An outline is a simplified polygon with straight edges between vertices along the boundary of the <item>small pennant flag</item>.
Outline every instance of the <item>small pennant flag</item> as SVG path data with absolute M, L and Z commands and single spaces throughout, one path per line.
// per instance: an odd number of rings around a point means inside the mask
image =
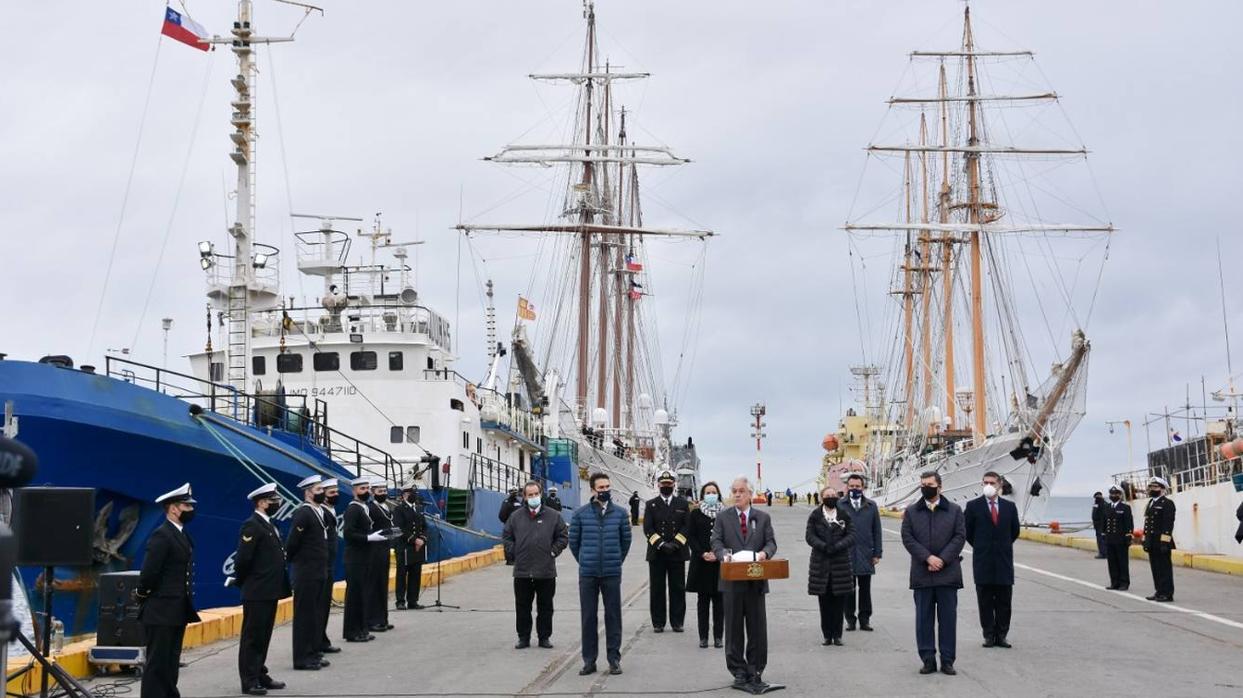
M 1177 443 L 1183 441 L 1183 438 L 1177 430 L 1171 428 L 1170 433 L 1170 437 L 1173 442 Z
M 208 51 L 210 47 L 204 40 L 208 37 L 208 33 L 203 26 L 187 16 L 183 15 L 170 7 L 166 7 L 166 13 L 161 33 L 173 39 L 203 51 Z
M 520 296 L 518 300 L 518 316 L 520 320 L 533 321 L 536 319 L 535 307 L 525 298 Z
M 629 292 L 629 296 L 632 301 L 638 301 L 642 297 L 643 293 L 641 291 L 632 288 Z
M 625 270 L 629 272 L 639 272 L 643 270 L 643 265 L 639 262 L 637 260 L 633 253 L 631 253 L 626 255 L 625 260 Z

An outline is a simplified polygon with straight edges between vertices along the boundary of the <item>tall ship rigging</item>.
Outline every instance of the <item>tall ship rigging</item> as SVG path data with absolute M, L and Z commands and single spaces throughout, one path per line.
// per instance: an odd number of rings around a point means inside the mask
M 890 111 L 877 136 L 895 141 L 869 144 L 867 161 L 883 182 L 877 186 L 866 173 L 847 224 L 860 330 L 865 338 L 881 337 L 863 351 L 875 397 L 844 421 L 840 437 L 824 443 L 839 450 L 862 427 L 867 448 L 853 467 L 869 473 L 875 498 L 884 506 L 903 506 L 917 499 L 921 472 L 940 472 L 946 494 L 958 503 L 978 495 L 983 472 L 1000 472 L 1024 522 L 1040 522 L 1063 463 L 1063 449 L 1085 412 L 1090 345 L 1086 334 L 1113 228 L 1106 215 L 1087 212 L 1103 208 L 1084 162 L 1088 154 L 1062 113 L 1059 95 L 1047 87 L 1030 51 L 983 49 L 976 43 L 969 6 L 964 11 L 960 46 L 951 49 L 912 52 L 903 94 L 888 99 Z M 872 318 L 873 301 L 888 294 L 880 322 Z M 889 259 L 880 275 L 872 273 L 871 259 Z M 826 468 L 838 464 L 831 448 Z
M 489 235 L 538 237 L 540 242 L 530 294 L 546 312 L 542 325 L 525 323 L 536 318 L 525 298 L 513 334 L 509 394 L 543 415 L 546 434 L 564 441 L 576 452 L 581 476 L 598 470 L 612 475 L 614 489 L 652 497 L 656 475 L 665 468 L 676 472 L 683 492 L 697 490 L 699 462 L 692 439 L 674 442 L 673 430 L 677 423 L 676 396 L 665 384 L 651 298 L 655 292 L 647 251 L 649 245 L 691 241 L 701 243 L 700 262 L 692 273 L 692 289 L 702 284 L 702 243 L 714 234 L 711 230 L 649 226 L 644 219 L 640 169 L 676 167 L 690 162 L 666 146 L 638 143 L 627 129 L 632 115 L 620 101 L 618 85 L 647 78 L 649 73 L 621 71 L 600 56 L 594 3 L 584 3 L 586 31 L 582 62 L 575 72 L 530 74 L 534 81 L 564 84 L 575 91 L 569 142 L 557 144 L 511 144 L 484 160 L 500 165 L 548 169 L 563 187 L 550 204 L 556 215 L 542 223 L 463 222 L 456 228 L 471 240 Z M 698 317 L 684 317 L 685 341 L 692 341 Z M 683 351 L 674 381 L 684 381 L 689 371 Z M 590 494 L 581 487 L 580 502 Z

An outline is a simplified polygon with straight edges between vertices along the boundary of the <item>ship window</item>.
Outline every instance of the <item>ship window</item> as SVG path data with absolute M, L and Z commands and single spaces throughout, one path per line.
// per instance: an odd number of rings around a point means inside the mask
M 376 370 L 377 366 L 377 355 L 375 351 L 357 351 L 350 354 L 350 365 L 352 370 L 359 371 L 365 371 Z
M 476 443 L 476 449 L 477 453 L 482 454 L 482 439 L 478 437 L 477 436 Z
M 426 361 L 428 370 L 434 370 L 435 368 L 434 359 L 429 356 Z
M 252 374 L 258 376 L 265 375 L 266 371 L 266 357 L 262 356 L 252 356 Z
M 403 436 L 403 428 L 400 426 L 392 426 L 390 429 L 390 443 L 401 443 Z
M 463 432 L 463 449 L 469 449 L 469 432 Z
M 464 404 L 461 400 L 455 399 L 450 399 L 450 408 L 454 410 L 460 411 L 464 411 Z
M 401 371 L 404 367 L 404 354 L 400 351 L 393 351 L 388 353 L 388 366 L 390 371 Z
M 405 431 L 406 433 L 406 442 L 411 443 L 419 443 L 420 437 L 420 427 L 416 426 L 408 426 Z
M 297 373 L 303 371 L 303 358 L 301 354 L 297 353 L 286 353 L 277 355 L 277 371 L 280 373 Z
M 224 366 L 222 362 L 213 362 L 209 364 L 209 380 L 216 382 L 221 382 L 223 379 L 223 370 Z
M 313 366 L 315 371 L 338 371 L 340 367 L 339 353 L 335 352 L 318 352 L 313 355 Z

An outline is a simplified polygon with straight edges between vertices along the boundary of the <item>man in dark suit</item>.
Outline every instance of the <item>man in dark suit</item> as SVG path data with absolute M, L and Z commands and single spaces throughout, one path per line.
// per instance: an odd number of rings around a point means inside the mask
M 234 579 L 241 589 L 243 619 L 238 658 L 238 665 L 243 693 L 249 695 L 266 695 L 269 690 L 285 688 L 285 684 L 269 677 L 266 661 L 279 600 L 290 596 L 290 586 L 283 543 L 272 520 L 281 506 L 281 499 L 274 481 L 254 490 L 247 496 L 256 506 L 255 512 L 243 523 L 234 563 Z
M 354 497 L 347 506 L 344 516 L 342 535 L 344 539 L 344 558 L 346 582 L 346 591 L 343 618 L 343 636 L 347 642 L 366 642 L 376 638 L 368 632 L 367 621 L 369 589 L 370 545 L 385 540 L 381 533 L 372 533 L 372 521 L 367 504 L 370 496 L 370 477 L 359 477 L 351 481 Z
M 919 673 L 927 675 L 937 671 L 937 651 L 941 654 L 941 673 L 955 676 L 957 595 L 962 586 L 961 553 L 966 541 L 964 514 L 961 508 L 941 495 L 941 476 L 933 470 L 920 474 L 920 499 L 904 510 L 901 528 L 901 539 L 911 558 L 909 578 L 916 606 L 916 632 L 918 653 L 924 664 Z
M 663 471 L 658 477 L 659 495 L 646 503 L 646 512 L 643 522 L 644 535 L 648 542 L 646 558 L 649 568 L 650 592 L 650 614 L 654 633 L 663 633 L 667 615 L 673 632 L 682 633 L 686 607 L 685 596 L 685 566 L 690 554 L 686 544 L 689 521 L 689 502 L 674 493 L 676 480 L 671 472 Z
M 326 560 L 324 603 L 321 609 L 321 635 L 319 649 L 321 654 L 341 652 L 340 647 L 333 646 L 327 634 L 327 626 L 332 605 L 335 576 L 335 565 L 338 549 L 338 533 L 337 526 L 338 518 L 335 507 L 339 497 L 339 482 L 332 478 L 325 478 L 322 483 L 326 500 L 320 506 L 323 513 L 327 536 L 328 556 Z
M 402 535 L 394 541 L 396 560 L 396 585 L 395 589 L 396 605 L 397 610 L 425 608 L 419 603 L 422 567 L 426 559 L 427 531 L 427 523 L 418 500 L 416 486 L 412 483 L 408 483 L 401 488 L 402 499 L 395 509 L 393 515 L 394 524 L 401 529 Z
M 140 604 L 138 618 L 144 629 L 146 641 L 146 662 L 141 684 L 141 698 L 179 698 L 178 683 L 180 658 L 186 625 L 200 620 L 193 606 L 193 543 L 183 528 L 194 516 L 196 503 L 191 494 L 190 483 L 181 487 L 156 498 L 155 502 L 163 506 L 165 517 L 148 539 L 137 587 L 134 593 Z
M 321 506 L 325 500 L 322 484 L 322 477 L 317 474 L 303 479 L 298 485 L 303 492 L 304 500 L 294 511 L 286 547 L 286 555 L 290 562 L 293 580 L 294 608 L 292 648 L 294 670 L 318 670 L 331 664 L 320 653 L 322 627 L 321 623 L 323 606 L 331 602 L 324 597 L 326 589 L 324 581 L 327 574 L 328 542 L 327 526 Z
M 1013 543 L 1019 536 L 1020 526 L 1016 504 L 1000 497 L 1000 475 L 990 471 L 982 476 L 982 496 L 967 502 L 964 512 L 966 541 L 973 547 L 973 574 L 985 647 L 1011 648 L 1007 638 L 1010 626 L 1012 593 L 1014 582 Z
M 634 526 L 639 524 L 640 514 L 640 508 L 642 501 L 638 492 L 634 491 L 628 501 L 630 512 L 631 525 Z
M 1107 563 L 1110 583 L 1106 590 L 1129 590 L 1129 550 L 1132 540 L 1132 534 L 1134 527 L 1133 514 L 1129 503 L 1122 502 L 1122 489 L 1116 485 L 1109 488 L 1109 503 L 1104 512 L 1102 533 L 1105 543 Z
M 388 500 L 387 482 L 377 478 L 371 482 L 371 498 L 367 505 L 372 523 L 371 533 L 382 536 L 379 540 L 370 543 L 368 572 L 369 594 L 367 604 L 367 622 L 369 630 L 376 632 L 386 632 L 394 627 L 388 620 L 388 590 L 391 542 L 389 535 L 394 527 L 391 509 Z
M 1166 496 L 1169 484 L 1161 477 L 1152 477 L 1149 482 L 1148 493 L 1150 498 L 1145 511 L 1143 549 L 1147 552 L 1154 582 L 1155 594 L 1145 598 L 1152 601 L 1165 602 L 1173 602 L 1174 587 L 1171 554 L 1176 545 L 1172 536 L 1175 522 L 1176 510 L 1174 502 Z
M 734 677 L 734 686 L 751 693 L 759 694 L 782 686 L 763 682 L 762 675 L 767 663 L 767 637 L 765 596 L 769 590 L 767 581 L 732 582 L 722 579 L 718 584 L 723 596 L 727 668 Z M 734 506 L 718 513 L 713 525 L 711 548 L 716 558 L 724 562 L 733 561 L 733 556 L 752 557 L 759 562 L 772 557 L 778 549 L 769 515 L 751 506 L 754 490 L 747 477 L 737 477 L 731 485 Z
M 1094 499 L 1091 516 L 1097 544 L 1097 559 L 1106 559 L 1106 554 L 1103 530 L 1105 514 L 1108 507 L 1105 501 L 1104 496 L 1099 490 L 1092 495 Z

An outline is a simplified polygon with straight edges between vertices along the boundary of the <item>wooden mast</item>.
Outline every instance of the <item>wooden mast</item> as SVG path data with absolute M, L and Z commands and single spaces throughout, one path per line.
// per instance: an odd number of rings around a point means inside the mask
M 941 239 L 941 260 L 943 312 L 944 364 L 946 399 L 946 424 L 956 427 L 956 400 L 954 342 L 953 236 L 946 232 Z M 949 224 L 951 208 L 950 154 L 944 151 L 941 155 L 942 165 L 942 182 L 939 197 L 939 222 Z M 941 115 L 941 146 L 948 147 L 948 102 L 942 101 L 940 105 Z M 945 66 L 942 61 L 939 73 L 939 91 L 941 100 L 946 99 L 948 90 Z
M 624 275 L 624 266 L 623 237 L 619 235 L 615 237 L 614 271 L 612 275 L 614 282 L 613 330 L 614 344 L 612 374 L 612 424 L 615 429 L 622 430 L 622 403 L 623 391 L 621 383 L 623 354 L 625 341 L 623 334 L 623 309 L 628 285 L 622 280 L 630 277 Z M 623 224 L 625 213 L 624 185 L 625 175 L 625 165 L 619 162 L 617 169 L 618 182 L 616 212 L 617 224 Z M 624 147 L 626 138 L 625 107 L 620 112 L 620 125 L 617 143 L 619 148 Z
M 912 262 L 911 254 L 912 250 L 911 233 L 907 232 L 905 245 L 903 271 L 903 312 L 904 334 L 903 347 L 905 375 L 905 389 L 904 396 L 906 403 L 904 426 L 909 429 L 913 422 L 915 372 L 913 360 L 914 356 L 913 319 Z M 905 216 L 907 224 L 913 221 L 912 208 L 913 191 L 911 157 L 908 151 L 904 157 L 905 197 Z
M 971 309 L 972 329 L 973 391 L 973 442 L 978 445 L 986 437 L 987 413 L 984 341 L 983 277 L 981 251 L 981 233 L 978 229 L 970 232 Z M 978 101 L 971 98 L 976 96 L 974 47 L 968 6 L 964 15 L 964 50 L 967 73 L 968 121 L 969 130 L 968 147 L 979 146 L 978 125 Z M 981 209 L 980 152 L 965 152 L 969 194 L 969 222 L 977 225 L 982 222 Z
M 589 422 L 589 412 L 587 403 L 589 379 L 588 349 L 590 342 L 590 299 L 592 238 L 590 232 L 584 230 L 580 236 L 579 282 L 576 383 L 576 407 L 585 425 Z M 580 222 L 587 224 L 592 222 L 591 208 L 585 204 L 592 186 L 593 162 L 585 161 L 583 167 L 580 196 Z M 588 76 L 594 72 L 595 28 L 594 5 L 589 5 L 587 13 L 588 29 L 586 63 Z M 589 76 L 585 83 L 585 145 L 591 146 L 591 135 L 593 80 Z M 591 148 L 586 148 L 583 153 L 590 158 Z
M 609 335 L 608 316 L 610 296 L 610 276 L 609 244 L 612 236 L 600 235 L 598 242 L 598 276 L 599 280 L 597 338 L 597 384 L 596 407 L 604 410 L 607 402 L 609 356 L 608 347 Z M 611 110 L 611 83 L 605 83 L 603 103 L 598 120 L 602 126 L 602 144 L 607 145 L 609 140 L 609 118 Z M 608 191 L 601 190 L 602 199 L 607 198 Z M 596 202 L 598 208 L 602 208 L 604 201 Z M 605 73 L 609 73 L 609 66 L 606 62 Z M 607 170 L 602 178 L 607 181 Z
M 926 230 L 920 232 L 921 263 L 920 267 L 921 313 L 921 327 L 920 336 L 921 340 L 920 359 L 922 366 L 923 398 L 920 406 L 927 409 L 932 403 L 931 314 L 931 247 L 930 232 Z M 929 223 L 929 189 L 928 156 L 927 152 L 920 152 L 921 194 L 921 223 Z M 920 127 L 920 145 L 927 145 L 927 129 L 926 116 L 921 110 Z

